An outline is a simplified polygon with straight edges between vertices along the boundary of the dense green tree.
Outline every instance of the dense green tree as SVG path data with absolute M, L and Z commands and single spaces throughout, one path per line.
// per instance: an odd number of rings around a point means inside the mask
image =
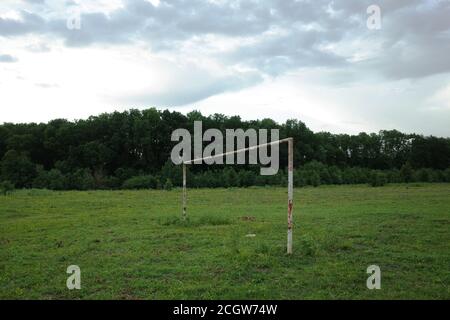
M 18 152 L 14 150 L 9 150 L 4 156 L 1 162 L 1 176 L 2 180 L 7 180 L 14 184 L 17 188 L 31 187 L 32 182 L 36 175 L 36 165 L 31 162 L 27 156 Z
M 371 170 L 383 170 L 389 182 L 400 182 L 417 180 L 446 181 L 448 175 L 446 169 L 450 168 L 450 139 L 401 133 L 395 130 L 385 130 L 378 133 L 361 133 L 357 135 L 337 134 L 326 132 L 313 133 L 301 120 L 291 119 L 281 125 L 270 119 L 244 121 L 238 116 L 227 116 L 223 114 L 202 115 L 199 111 L 193 111 L 185 115 L 174 111 L 151 109 L 141 110 L 134 109 L 122 112 L 106 113 L 83 120 L 71 121 L 57 119 L 44 124 L 17 124 L 5 123 L 0 126 L 0 178 L 10 180 L 20 188 L 35 185 L 50 188 L 51 183 L 48 179 L 57 180 L 52 188 L 60 188 L 61 180 L 64 189 L 117 188 L 132 177 L 150 175 L 154 176 L 162 189 L 168 178 L 177 186 L 181 186 L 181 167 L 173 165 L 169 160 L 171 150 L 175 143 L 170 140 L 172 131 L 179 128 L 186 128 L 192 132 L 195 120 L 203 121 L 203 129 L 217 128 L 224 133 L 227 128 L 280 129 L 280 138 L 294 136 L 294 167 L 301 170 L 296 175 L 296 185 L 313 184 L 360 183 L 368 183 Z M 195 165 L 189 168 L 188 179 L 190 186 L 224 187 L 255 184 L 260 185 L 284 185 L 286 172 L 282 172 L 275 177 L 258 175 L 256 169 L 246 165 L 230 167 L 223 165 L 219 166 Z M 287 164 L 287 150 L 285 146 L 280 146 L 280 169 L 284 169 Z

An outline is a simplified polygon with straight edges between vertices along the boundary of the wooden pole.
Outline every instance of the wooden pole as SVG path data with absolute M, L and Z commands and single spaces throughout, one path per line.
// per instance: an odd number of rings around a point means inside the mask
M 287 220 L 288 224 L 287 239 L 287 254 L 292 254 L 292 238 L 293 216 L 292 218 L 293 210 L 293 140 L 291 137 L 288 141 L 288 213 Z
M 183 201 L 182 208 L 182 219 L 185 220 L 186 220 L 187 216 L 186 207 L 186 199 L 187 195 L 186 186 L 186 165 L 187 164 L 183 163 L 183 196 L 182 203 Z

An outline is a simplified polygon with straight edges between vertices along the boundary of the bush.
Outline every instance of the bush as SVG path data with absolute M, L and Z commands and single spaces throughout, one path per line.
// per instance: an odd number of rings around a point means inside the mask
M 120 179 L 114 176 L 108 176 L 104 178 L 102 182 L 103 183 L 102 188 L 105 189 L 116 189 L 120 188 L 121 184 Z
M 4 182 L 0 182 L 0 193 L 6 196 L 6 195 L 11 193 L 13 192 L 15 188 L 14 184 L 13 184 L 9 181 L 2 181 Z
M 373 187 L 378 187 L 383 186 L 387 183 L 387 179 L 386 174 L 380 171 L 375 171 L 370 175 L 370 179 L 369 184 Z
M 336 166 L 332 166 L 328 168 L 328 170 L 330 179 L 330 183 L 335 184 L 342 184 L 343 179 L 342 178 L 342 173 L 340 169 Z
M 430 180 L 429 172 L 425 169 L 419 169 L 414 172 L 412 176 L 412 181 L 419 182 L 429 182 Z
M 450 168 L 446 169 L 443 173 L 444 181 L 446 182 L 450 182 Z
M 79 169 L 74 173 L 69 175 L 68 174 L 67 183 L 68 188 L 78 190 L 87 190 L 92 189 L 95 187 L 95 183 L 94 179 L 92 175 L 88 169 Z
M 58 190 L 62 190 L 67 189 L 67 185 L 66 177 L 57 169 L 53 169 L 49 171 L 46 171 L 41 168 L 38 168 L 37 172 L 37 177 L 33 181 L 33 188 L 44 189 Z
M 144 175 L 142 176 L 136 176 L 128 179 L 122 184 L 122 188 L 127 189 L 157 189 L 158 183 L 158 181 L 154 176 L 150 175 Z
M 307 178 L 305 173 L 304 170 L 295 170 L 294 173 L 294 183 L 295 187 L 303 187 L 307 185 Z
M 234 187 L 238 186 L 239 180 L 238 181 L 238 176 L 234 168 L 230 167 L 226 167 L 223 171 L 223 181 L 224 187 Z
M 407 162 L 401 167 L 400 171 L 400 175 L 402 179 L 403 182 L 407 182 L 408 183 L 412 181 L 413 175 L 413 170 L 409 162 Z
M 241 187 L 248 187 L 253 185 L 255 181 L 255 174 L 251 171 L 240 171 L 238 174 L 239 179 L 239 183 Z
M 138 173 L 135 169 L 131 168 L 119 168 L 115 170 L 114 174 L 119 180 L 121 184 L 125 181 L 129 179 L 138 175 Z
M 389 183 L 401 183 L 402 181 L 402 179 L 400 175 L 400 170 L 396 169 L 392 169 L 387 172 L 387 179 Z
M 308 184 L 311 185 L 315 187 L 319 186 L 321 183 L 320 175 L 316 172 L 315 171 L 311 171 L 309 174 L 308 180 Z
M 66 180 L 64 175 L 57 169 L 53 169 L 48 172 L 48 178 L 49 182 L 48 189 L 55 190 L 62 190 L 66 188 Z
M 169 191 L 173 189 L 173 185 L 171 179 L 166 179 L 166 181 L 164 185 L 164 190 L 165 190 Z
M 169 158 L 161 169 L 161 181 L 163 182 L 168 180 L 166 179 L 170 179 L 173 184 L 179 186 L 183 185 L 182 184 L 182 166 L 175 166 Z
M 44 189 L 48 188 L 49 181 L 48 180 L 48 172 L 45 170 L 44 170 L 42 166 L 37 166 L 37 175 L 35 179 L 33 180 L 32 187 L 35 188 L 40 189 Z

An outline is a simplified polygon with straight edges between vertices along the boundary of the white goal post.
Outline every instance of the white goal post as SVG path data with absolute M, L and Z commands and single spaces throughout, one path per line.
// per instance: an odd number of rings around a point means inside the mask
M 219 154 L 207 157 L 194 159 L 193 160 L 183 161 L 182 167 L 183 177 L 183 184 L 182 207 L 182 217 L 185 221 L 187 217 L 187 210 L 186 205 L 187 201 L 186 178 L 186 165 L 196 163 L 201 160 L 204 160 L 217 158 L 232 154 L 236 154 L 242 152 L 253 150 L 263 147 L 265 147 L 276 144 L 287 143 L 288 145 L 288 198 L 287 221 L 287 253 L 292 255 L 292 239 L 293 217 L 293 138 L 291 137 L 267 143 L 253 146 L 246 148 L 241 149 Z

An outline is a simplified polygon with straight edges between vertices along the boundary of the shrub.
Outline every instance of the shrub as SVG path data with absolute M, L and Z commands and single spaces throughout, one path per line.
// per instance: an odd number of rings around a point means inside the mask
M 401 167 L 400 171 L 400 175 L 402 179 L 403 182 L 407 182 L 408 183 L 412 181 L 413 175 L 413 170 L 409 162 L 407 162 Z
M 40 167 L 37 171 L 37 177 L 33 181 L 33 188 L 44 189 L 58 190 L 62 190 L 67 189 L 67 184 L 66 177 L 57 169 L 53 169 L 49 171 L 45 171 Z
M 370 178 L 369 184 L 373 187 L 378 187 L 383 186 L 387 183 L 387 179 L 386 174 L 380 171 L 374 171 L 370 176 L 369 180 Z
M 66 179 L 64 175 L 57 169 L 53 169 L 48 172 L 48 180 L 49 182 L 48 189 L 55 190 L 61 190 L 66 189 Z
M 402 182 L 402 179 L 400 175 L 400 170 L 396 169 L 392 169 L 387 172 L 387 178 L 389 183 L 398 183 Z
M 179 186 L 183 185 L 182 184 L 182 166 L 175 166 L 169 158 L 161 169 L 161 181 L 165 181 L 169 178 L 173 184 Z
M 238 176 L 234 168 L 230 167 L 226 167 L 223 171 L 223 181 L 224 187 L 234 187 L 238 186 Z
M 87 190 L 92 189 L 95 187 L 95 183 L 94 179 L 92 175 L 88 169 L 79 169 L 72 174 L 68 175 L 68 180 L 67 184 L 70 189 L 83 190 Z
M 330 183 L 335 184 L 342 184 L 342 173 L 340 169 L 336 166 L 332 166 L 328 168 L 328 170 L 330 179 Z
M 295 187 L 303 187 L 307 185 L 307 178 L 304 170 L 295 170 L 294 173 L 294 181 Z
M 14 184 L 13 184 L 9 181 L 4 181 L 0 182 L 0 193 L 6 196 L 8 194 L 12 193 L 14 190 Z
M 114 176 L 108 176 L 103 179 L 103 184 L 102 188 L 105 189 L 116 189 L 120 187 L 121 185 L 120 179 Z
M 311 185 L 315 187 L 319 186 L 321 183 L 320 175 L 316 172 L 315 171 L 311 171 L 309 174 L 308 180 L 308 184 Z
M 450 168 L 447 168 L 443 173 L 444 181 L 446 182 L 450 182 Z
M 154 176 L 150 175 L 144 175 L 142 176 L 136 176 L 128 179 L 122 184 L 122 188 L 127 189 L 156 189 L 158 184 L 158 181 Z
M 416 170 L 412 175 L 412 179 L 410 180 L 417 182 L 429 182 L 430 180 L 429 172 L 425 169 L 421 168 L 423 169 Z
M 238 175 L 239 179 L 239 183 L 241 187 L 247 187 L 253 185 L 255 181 L 255 174 L 251 171 L 240 171 Z
M 37 169 L 37 175 L 32 184 L 33 188 L 41 189 L 45 189 L 48 188 L 49 183 L 48 176 L 48 172 L 45 170 L 44 170 L 42 166 L 38 166 Z
M 127 180 L 133 177 L 137 176 L 138 172 L 135 169 L 131 168 L 119 168 L 115 170 L 114 175 L 119 179 L 120 183 L 122 183 Z
M 346 184 L 350 184 L 357 183 L 357 179 L 355 175 L 355 170 L 354 172 L 353 168 L 345 168 L 342 173 L 343 177 L 343 183 Z
M 167 178 L 169 179 L 166 179 L 166 181 L 164 185 L 164 189 L 168 191 L 172 190 L 173 189 L 173 185 L 171 179 Z

